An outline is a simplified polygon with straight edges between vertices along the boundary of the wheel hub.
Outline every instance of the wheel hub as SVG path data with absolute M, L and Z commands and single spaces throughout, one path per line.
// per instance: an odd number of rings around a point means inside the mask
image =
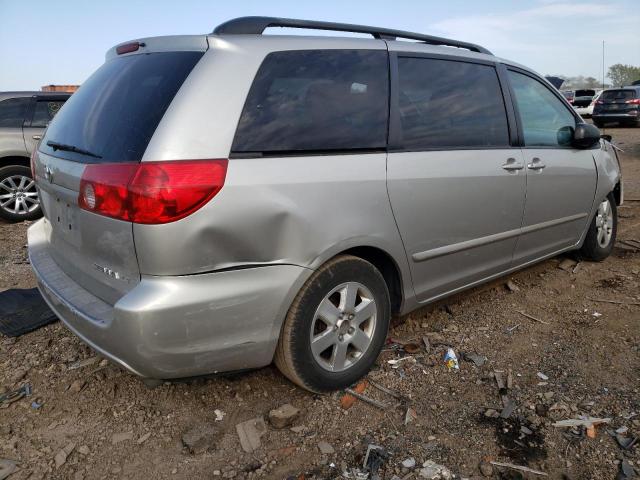
M 35 183 L 31 178 L 21 175 L 13 175 L 0 181 L 0 208 L 9 213 L 16 215 L 25 215 L 37 209 L 39 205 L 38 194 Z
M 329 292 L 321 302 L 315 313 L 310 336 L 312 354 L 317 363 L 324 369 L 334 372 L 342 371 L 351 367 L 361 359 L 371 343 L 376 325 L 376 304 L 370 291 L 362 284 L 355 282 L 350 282 L 340 285 Z

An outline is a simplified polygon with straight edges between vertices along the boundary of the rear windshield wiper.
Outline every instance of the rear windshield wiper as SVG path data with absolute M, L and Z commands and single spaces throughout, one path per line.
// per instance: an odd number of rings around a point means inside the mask
M 55 152 L 56 150 L 67 151 L 82 154 L 88 156 L 99 159 L 102 158 L 101 156 L 91 152 L 72 145 L 63 144 L 53 141 L 47 141 L 47 146 L 51 147 Z

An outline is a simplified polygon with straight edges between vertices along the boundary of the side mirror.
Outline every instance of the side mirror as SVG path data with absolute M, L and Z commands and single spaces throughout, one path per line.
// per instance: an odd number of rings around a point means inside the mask
M 573 135 L 572 145 L 577 148 L 586 149 L 590 148 L 600 142 L 600 130 L 592 124 L 582 123 L 577 124 Z

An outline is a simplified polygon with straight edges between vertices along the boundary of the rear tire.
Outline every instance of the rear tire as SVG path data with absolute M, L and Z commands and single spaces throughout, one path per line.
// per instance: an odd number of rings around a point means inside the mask
M 368 373 L 384 345 L 390 320 L 390 297 L 387 285 L 381 273 L 370 263 L 357 257 L 345 255 L 335 258 L 324 265 L 309 278 L 296 297 L 286 317 L 276 350 L 275 364 L 284 375 L 302 388 L 319 393 L 341 389 L 349 386 Z
M 11 165 L 0 168 L 0 218 L 10 222 L 17 222 L 27 220 L 33 220 L 38 218 L 42 215 L 37 192 L 35 185 L 32 179 L 30 168 L 19 165 Z
M 617 232 L 617 210 L 615 200 L 611 192 L 599 205 L 596 213 L 587 233 L 584 244 L 580 250 L 580 254 L 584 257 L 590 260 L 600 262 L 607 258 L 611 253 L 615 243 Z

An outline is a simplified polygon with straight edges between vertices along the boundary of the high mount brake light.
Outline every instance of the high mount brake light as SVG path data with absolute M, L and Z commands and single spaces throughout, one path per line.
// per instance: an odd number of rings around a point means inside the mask
M 93 164 L 86 165 L 80 184 L 78 203 L 80 208 L 97 214 L 140 224 L 162 224 L 176 221 L 189 215 L 199 209 L 218 193 L 224 185 L 228 163 L 228 159 L 214 159 L 210 160 L 190 160 L 131 163 Z
M 141 42 L 131 42 L 133 43 L 129 43 L 121 45 L 117 47 L 116 48 L 116 53 L 119 55 L 129 53 L 136 51 L 141 47 L 145 47 L 145 44 Z

